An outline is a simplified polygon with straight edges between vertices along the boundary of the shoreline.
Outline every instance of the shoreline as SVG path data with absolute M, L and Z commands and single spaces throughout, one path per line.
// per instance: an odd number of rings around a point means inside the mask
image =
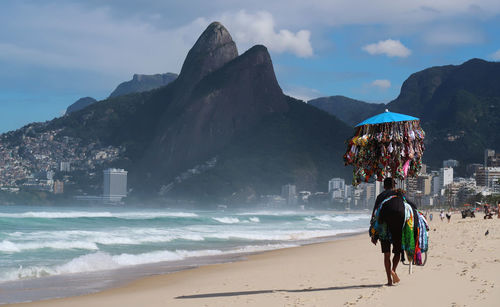
M 153 276 L 171 274 L 177 272 L 199 268 L 205 266 L 243 261 L 254 255 L 292 248 L 335 241 L 359 235 L 365 231 L 357 231 L 340 233 L 336 235 L 293 241 L 286 241 L 270 244 L 283 247 L 265 249 L 270 245 L 262 245 L 262 250 L 192 257 L 181 260 L 158 262 L 125 267 L 109 270 L 68 274 L 55 275 L 31 279 L 7 281 L 0 283 L 0 307 L 12 304 L 39 302 L 55 299 L 62 299 L 94 294 L 111 289 L 122 287 L 135 281 Z M 1 296 L 9 298 L 2 301 Z M 60 291 L 66 291 L 62 295 Z M 46 287 L 47 283 L 51 287 Z
M 397 287 L 386 287 L 382 255 L 379 247 L 371 244 L 367 235 L 360 234 L 332 241 L 270 251 L 252 255 L 241 261 L 208 265 L 164 275 L 157 275 L 138 279 L 122 286 L 87 295 L 14 305 L 19 306 L 118 306 L 251 306 L 340 306 L 344 305 L 369 306 L 472 306 L 496 306 L 500 300 L 500 275 L 500 219 L 484 220 L 479 216 L 475 219 L 461 219 L 455 214 L 450 223 L 434 219 L 430 226 L 430 247 L 427 264 L 422 267 L 414 267 L 413 275 L 408 275 L 408 267 L 401 265 L 397 269 L 402 282 Z

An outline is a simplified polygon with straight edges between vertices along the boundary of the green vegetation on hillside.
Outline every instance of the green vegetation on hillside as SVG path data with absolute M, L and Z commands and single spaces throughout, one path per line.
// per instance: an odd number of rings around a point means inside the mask
M 500 87 L 500 63 L 473 59 L 457 66 L 450 65 L 429 68 L 411 75 L 403 84 L 400 95 L 394 100 L 385 106 L 378 107 L 372 104 L 337 96 L 314 99 L 310 104 L 326 111 L 351 125 L 362 120 L 381 112 L 386 108 L 391 111 L 419 117 L 423 128 L 426 133 L 424 162 L 434 169 L 441 167 L 443 160 L 452 159 L 458 160 L 461 165 L 458 169 L 458 175 L 465 176 L 465 166 L 469 163 L 482 163 L 484 150 L 488 148 L 499 150 L 500 140 Z

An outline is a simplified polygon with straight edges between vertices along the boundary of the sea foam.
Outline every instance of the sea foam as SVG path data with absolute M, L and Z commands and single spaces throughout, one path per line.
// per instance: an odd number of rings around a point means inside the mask
M 180 230 L 147 228 L 142 228 L 138 229 L 127 229 L 106 231 L 50 231 L 27 233 L 17 232 L 10 235 L 10 240 L 4 240 L 0 242 L 0 253 L 12 253 L 21 252 L 27 250 L 33 250 L 46 248 L 55 249 L 72 249 L 99 250 L 99 245 L 139 245 L 147 243 L 164 243 L 176 240 L 197 241 L 202 241 L 206 239 L 201 234 Z
M 212 219 L 221 223 L 226 224 L 232 224 L 239 223 L 240 221 L 238 218 L 234 217 L 213 217 Z
M 131 254 L 125 253 L 117 255 L 112 255 L 101 251 L 77 257 L 64 264 L 55 266 L 39 266 L 21 267 L 9 270 L 0 274 L 0 281 L 7 281 L 36 278 L 53 275 L 69 274 L 111 270 L 129 266 L 162 262 L 177 261 L 197 257 L 201 257 L 236 254 L 256 252 L 298 246 L 294 244 L 270 244 L 266 245 L 247 246 L 228 250 L 193 250 L 195 251 L 182 250 L 168 251 L 168 250 L 137 254 Z
M 0 253 L 10 253 L 21 252 L 27 250 L 33 250 L 46 248 L 55 249 L 77 249 L 94 250 L 98 250 L 97 246 L 94 242 L 70 241 L 59 241 L 31 242 L 15 243 L 7 240 L 3 240 L 5 241 L 0 242 Z
M 0 217 L 7 218 L 43 218 L 47 219 L 76 218 L 110 218 L 135 219 L 152 219 L 166 217 L 183 217 L 187 218 L 192 217 L 198 217 L 198 214 L 195 213 L 185 212 L 126 212 L 114 213 L 105 211 L 103 212 L 82 211 L 52 212 L 46 212 L 42 211 L 38 212 L 33 212 L 18 213 L 0 213 Z
M 352 222 L 365 219 L 367 220 L 371 217 L 370 216 L 365 214 L 355 215 L 330 215 L 324 214 L 326 215 L 320 215 L 312 217 L 307 217 L 303 219 L 307 221 L 312 221 L 316 220 L 324 222 Z

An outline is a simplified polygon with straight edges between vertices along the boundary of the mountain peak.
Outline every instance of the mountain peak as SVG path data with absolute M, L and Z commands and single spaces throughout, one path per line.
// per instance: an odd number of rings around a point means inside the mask
M 65 114 L 68 114 L 81 110 L 94 103 L 98 101 L 97 100 L 91 97 L 84 97 L 79 99 L 67 108 Z
M 205 76 L 221 67 L 238 56 L 238 51 L 235 43 L 226 28 L 220 22 L 212 22 L 201 35 L 189 52 L 183 64 L 179 78 L 179 80 L 185 80 L 191 84 L 195 84 Z
M 254 56 L 257 60 L 257 64 L 267 63 L 271 63 L 271 59 L 267 48 L 263 45 L 256 45 L 252 47 L 245 54 Z
M 163 74 L 146 75 L 144 74 L 133 74 L 132 80 L 124 82 L 118 85 L 116 89 L 111 93 L 109 97 L 114 97 L 134 93 L 142 92 L 152 90 L 166 85 L 173 81 L 177 78 L 177 75 L 173 73 L 165 73 Z
M 462 65 L 465 64 L 484 64 L 489 62 L 479 58 L 473 58 L 463 63 Z

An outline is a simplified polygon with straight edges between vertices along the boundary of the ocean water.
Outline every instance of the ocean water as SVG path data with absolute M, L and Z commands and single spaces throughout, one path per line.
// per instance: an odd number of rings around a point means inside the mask
M 236 211 L 191 211 L 175 209 L 158 209 L 119 207 L 64 207 L 0 206 L 0 288 L 22 290 L 50 277 L 58 277 L 62 280 L 78 279 L 78 276 L 103 276 L 102 272 L 118 271 L 160 264 L 164 267 L 171 263 L 177 265 L 189 263 L 190 259 L 214 258 L 295 246 L 342 234 L 365 231 L 369 222 L 369 212 L 355 213 L 340 213 L 321 211 L 278 211 L 258 210 Z M 38 297 L 32 293 L 26 297 L 20 296 L 15 299 L 0 298 L 0 303 L 28 300 L 47 297 L 42 295 Z M 80 292 L 84 293 L 100 287 L 95 285 Z M 56 296 L 65 296 L 64 292 Z

